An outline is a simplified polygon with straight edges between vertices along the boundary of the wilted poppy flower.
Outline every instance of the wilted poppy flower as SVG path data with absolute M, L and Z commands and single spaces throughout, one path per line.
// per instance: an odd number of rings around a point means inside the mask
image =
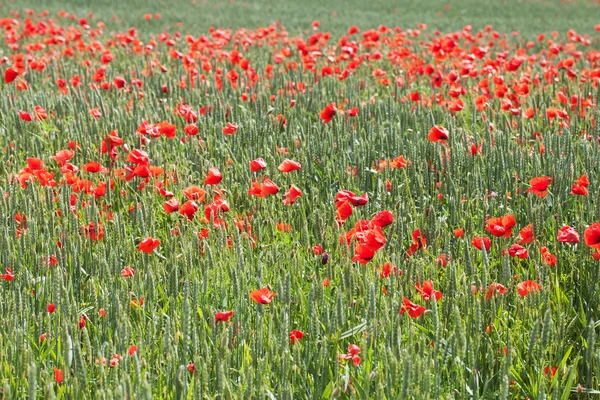
M 519 295 L 523 297 L 533 292 L 541 290 L 541 285 L 536 282 L 531 280 L 527 280 L 518 284 L 517 287 Z
M 330 122 L 336 114 L 337 110 L 336 109 L 335 103 L 329 103 L 320 113 L 320 117 L 323 121 L 326 124 Z
M 269 288 L 267 287 L 263 287 L 265 288 L 255 290 L 251 292 L 250 293 L 250 298 L 257 303 L 264 304 L 269 304 L 272 300 L 277 294 L 278 293 L 271 293 Z
M 580 242 L 580 238 L 578 232 L 573 228 L 567 225 L 566 225 L 559 229 L 557 237 L 559 242 L 568 243 L 578 243 Z
M 139 243 L 137 252 L 143 252 L 148 254 L 152 253 L 154 249 L 158 247 L 161 243 L 160 240 L 149 237 L 150 238 L 146 238 Z
M 538 196 L 544 198 L 547 194 L 547 189 L 549 185 L 552 181 L 552 178 L 545 176 L 536 177 L 531 179 L 530 182 L 531 187 L 527 191 L 527 193 L 533 193 Z
M 89 224 L 81 229 L 84 233 L 86 237 L 94 241 L 99 241 L 104 235 L 104 230 L 101 222 L 99 222 L 97 226 L 93 223 L 95 222 L 90 222 Z
M 430 280 L 424 280 L 422 287 L 420 283 L 418 283 L 415 286 L 416 290 L 420 293 L 423 300 L 427 301 L 433 298 L 437 301 L 442 297 L 442 293 L 438 291 L 433 289 L 433 282 Z
M 262 158 L 258 158 L 258 159 L 250 161 L 250 167 L 252 172 L 256 172 L 265 168 L 266 168 L 266 163 Z
M 361 361 L 361 359 L 359 355 L 361 351 L 361 350 L 357 345 L 353 344 L 349 344 L 348 349 L 348 353 L 344 354 L 340 354 L 339 357 L 340 361 L 347 360 L 352 360 L 353 364 L 356 366 L 360 365 Z
M 434 125 L 429 132 L 428 136 L 428 140 L 433 142 L 444 141 L 448 139 L 449 138 L 449 134 L 448 130 L 444 127 L 439 125 Z
M 504 294 L 508 291 L 507 290 L 504 286 L 498 283 L 492 283 L 486 293 L 485 299 L 487 300 L 493 296 L 498 293 L 500 294 Z
M 292 160 L 286 159 L 279 165 L 278 170 L 281 172 L 287 173 L 293 171 L 298 170 L 301 168 L 301 164 L 297 162 Z
M 416 318 L 422 315 L 426 310 L 426 308 L 422 306 L 416 304 L 411 301 L 407 298 L 403 296 L 403 304 L 400 310 L 400 314 L 407 312 L 411 318 Z
M 486 237 L 474 237 L 471 242 L 473 246 L 480 250 L 484 247 L 486 251 L 489 251 L 491 247 L 491 242 L 490 238 Z M 483 242 L 483 246 L 482 248 L 482 244 Z
M 585 229 L 584 233 L 584 241 L 587 246 L 597 249 L 600 249 L 600 222 L 596 222 Z
M 233 315 L 233 311 L 227 311 L 223 312 L 219 312 L 215 314 L 215 321 L 216 323 L 221 322 L 225 322 L 229 320 Z
M 542 260 L 547 264 L 545 265 L 552 266 L 556 265 L 557 261 L 557 260 L 556 256 L 550 253 L 546 247 L 542 247 L 539 251 L 542 256 Z
M 292 330 L 289 334 L 289 335 L 291 342 L 292 345 L 296 343 L 305 336 L 305 333 L 301 331 L 297 330 Z
M 205 179 L 204 184 L 211 185 L 215 185 L 221 182 L 222 178 L 223 178 L 221 173 L 217 168 L 213 167 L 210 167 L 208 171 L 207 176 Z
M 223 127 L 222 133 L 226 135 L 230 135 L 235 133 L 238 128 L 238 126 L 228 122 L 225 127 Z

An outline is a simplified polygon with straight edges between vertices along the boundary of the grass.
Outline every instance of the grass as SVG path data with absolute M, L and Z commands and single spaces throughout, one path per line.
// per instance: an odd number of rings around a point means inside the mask
M 163 28 L 178 29 L 185 33 L 200 34 L 213 25 L 228 28 L 254 28 L 267 25 L 277 20 L 293 34 L 309 31 L 313 20 L 320 20 L 323 29 L 339 34 L 353 25 L 366 29 L 382 25 L 415 28 L 417 23 L 424 23 L 443 32 L 459 30 L 470 24 L 476 29 L 482 29 L 487 25 L 491 25 L 500 32 L 507 33 L 518 31 L 528 39 L 535 38 L 539 33 L 557 31 L 564 32 L 575 27 L 581 33 L 591 34 L 598 22 L 596 15 L 598 3 L 593 1 L 545 1 L 541 0 L 519 1 L 468 0 L 453 2 L 435 0 L 394 2 L 381 0 L 363 1 L 326 2 L 311 0 L 301 2 L 281 1 L 202 1 L 174 0 L 169 2 L 154 0 L 134 0 L 123 4 L 110 0 L 71 0 L 66 3 L 38 0 L 18 1 L 18 7 L 57 12 L 64 9 L 83 17 L 90 12 L 109 24 L 114 14 L 123 22 L 116 26 L 124 27 L 135 26 L 142 30 L 155 32 Z M 162 15 L 162 20 L 142 21 L 143 13 L 158 13 Z M 17 3 L 5 2 L 4 9 L 14 9 Z

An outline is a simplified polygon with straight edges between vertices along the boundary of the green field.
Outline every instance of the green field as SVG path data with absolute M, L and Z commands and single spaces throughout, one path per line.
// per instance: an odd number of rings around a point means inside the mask
M 327 2 L 78 1 L 60 2 L 26 1 L 0 2 L 0 194 L 0 398 L 263 399 L 592 399 L 600 396 L 600 200 L 600 17 L 600 2 L 501 1 Z

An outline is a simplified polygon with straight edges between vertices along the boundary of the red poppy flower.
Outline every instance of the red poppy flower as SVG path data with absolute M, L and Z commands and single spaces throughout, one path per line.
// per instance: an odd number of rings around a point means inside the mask
M 228 122 L 225 127 L 223 127 L 222 133 L 226 135 L 230 135 L 235 133 L 238 128 L 238 126 Z
M 250 161 L 250 167 L 252 172 L 256 172 L 265 168 L 266 168 L 266 163 L 262 158 L 258 158 L 258 159 Z
M 301 164 L 297 162 L 292 160 L 286 159 L 279 165 L 278 170 L 281 172 L 287 173 L 293 171 L 298 170 L 301 168 Z
M 544 198 L 547 194 L 547 189 L 549 185 L 552 181 L 552 178 L 545 176 L 536 177 L 531 179 L 530 182 L 531 187 L 527 191 L 527 193 L 533 193 L 538 196 Z
M 255 290 L 251 292 L 250 293 L 250 298 L 257 303 L 264 304 L 269 304 L 272 300 L 277 294 L 278 293 L 271 293 L 269 288 L 267 287 L 263 287 L 265 288 Z
M 296 343 L 305 336 L 305 333 L 301 331 L 297 330 L 292 330 L 289 334 L 289 335 L 291 342 L 292 345 Z
M 200 202 L 204 202 L 206 193 L 206 191 L 198 186 L 190 186 L 184 190 L 183 191 L 184 195 L 189 199 L 187 200 L 192 200 Z
M 223 312 L 219 312 L 215 314 L 215 321 L 216 323 L 221 322 L 225 322 L 229 320 L 233 315 L 233 311 L 227 311 Z
M 19 116 L 22 120 L 27 121 L 32 121 L 32 117 L 29 113 L 25 111 L 19 110 Z
M 15 275 L 13 273 L 11 268 L 6 267 L 5 270 L 6 273 L 4 274 L 0 274 L 0 279 L 2 279 L 9 282 L 13 280 L 15 277 Z
M 453 233 L 455 237 L 459 238 L 464 236 L 464 230 L 461 228 L 458 228 L 454 229 Z
M 519 244 L 525 244 L 532 243 L 534 240 L 533 226 L 530 224 L 520 230 L 519 235 Z
M 586 245 L 596 249 L 600 249 L 600 222 L 595 222 L 587 228 L 584 232 L 584 240 Z
M 437 301 L 442 297 L 442 293 L 436 290 L 434 290 L 432 280 L 425 280 L 422 287 L 420 283 L 417 283 L 415 286 L 416 290 L 420 293 L 423 300 L 427 301 L 433 298 Z
M 567 225 L 566 225 L 559 229 L 558 234 L 558 240 L 559 242 L 568 243 L 578 243 L 580 242 L 580 238 L 578 232 L 573 228 Z
M 197 211 L 199 207 L 193 200 L 187 200 L 181 207 L 179 211 L 181 215 L 185 215 L 188 219 L 189 220 L 193 220 L 194 216 Z
M 536 282 L 531 280 L 527 280 L 518 284 L 517 287 L 519 295 L 523 297 L 533 292 L 541 290 L 541 285 Z
M 506 216 L 497 218 L 491 218 L 487 221 L 487 225 L 486 230 L 496 237 L 509 237 L 512 233 L 512 227 L 516 224 L 515 215 L 511 214 Z
M 99 241 L 104 235 L 104 230 L 101 222 L 98 223 L 98 226 L 95 225 L 94 222 L 90 222 L 87 226 L 82 228 L 82 230 L 87 238 L 88 238 L 94 241 Z
M 139 243 L 137 252 L 143 252 L 148 254 L 152 253 L 154 249 L 158 247 L 161 243 L 160 240 L 149 237 L 150 238 L 146 238 Z
M 267 196 L 275 194 L 279 192 L 279 187 L 272 181 L 268 178 L 265 177 L 260 180 L 252 181 L 251 187 L 248 191 L 248 196 L 255 196 L 261 198 L 267 197 Z
M 407 312 L 411 318 L 416 318 L 422 315 L 426 310 L 426 308 L 422 306 L 416 304 L 411 301 L 407 298 L 403 296 L 403 304 L 400 310 L 400 314 Z
M 12 82 L 18 77 L 19 73 L 17 69 L 10 67 L 12 68 L 7 68 L 4 75 L 4 82 L 7 84 Z
M 571 194 L 575 195 L 588 196 L 588 190 L 583 186 L 581 186 L 575 183 L 572 186 Z
M 372 224 L 375 226 L 377 226 L 382 228 L 389 225 L 393 223 L 394 215 L 391 211 L 385 210 L 384 210 L 375 215 L 371 220 Z
M 508 291 L 507 290 L 504 286 L 498 283 L 492 283 L 486 293 L 485 299 L 487 300 L 498 293 L 499 294 L 504 294 Z
M 434 125 L 429 132 L 428 136 L 428 140 L 433 142 L 444 141 L 448 139 L 449 137 L 449 132 L 445 127 L 438 125 Z
M 59 384 L 63 383 L 63 371 L 55 367 L 54 366 L 55 381 Z
M 551 267 L 556 265 L 557 261 L 557 260 L 556 256 L 550 253 L 546 247 L 542 247 L 539 251 L 542 256 L 542 259 L 546 265 L 550 266 Z
M 359 207 L 368 204 L 368 194 L 364 193 L 361 197 L 348 190 L 340 190 L 336 195 L 336 200 L 335 198 L 336 205 L 341 203 L 348 202 L 354 206 Z
M 290 188 L 285 192 L 285 198 L 282 202 L 283 204 L 288 205 L 294 204 L 297 198 L 301 196 L 303 194 L 301 190 L 296 186 L 292 184 Z
M 49 303 L 47 306 L 47 312 L 51 314 L 55 312 L 56 307 L 54 303 Z
M 207 176 L 205 179 L 204 184 L 211 185 L 215 185 L 221 182 L 222 178 L 223 178 L 221 173 L 217 168 L 213 167 L 210 167 L 208 171 Z
M 166 201 L 163 205 L 165 212 L 170 213 L 168 214 L 178 211 L 180 207 L 180 203 L 178 199 L 173 198 L 173 199 Z
M 513 244 L 508 250 L 510 257 L 517 257 L 523 259 L 524 259 L 528 258 L 529 254 L 528 255 L 528 250 L 522 246 L 518 244 Z
M 330 122 L 336 114 L 337 110 L 335 104 L 336 103 L 329 103 L 320 113 L 320 117 L 323 121 L 326 124 Z
M 474 237 L 471 242 L 473 246 L 480 250 L 482 250 L 482 243 L 486 251 L 489 251 L 491 247 L 491 242 L 490 238 L 486 237 Z
M 320 243 L 317 245 L 313 246 L 312 249 L 313 254 L 318 255 L 322 255 L 324 252 L 324 250 Z
M 128 266 L 121 270 L 121 274 L 124 278 L 133 277 L 135 273 L 135 270 L 129 266 Z

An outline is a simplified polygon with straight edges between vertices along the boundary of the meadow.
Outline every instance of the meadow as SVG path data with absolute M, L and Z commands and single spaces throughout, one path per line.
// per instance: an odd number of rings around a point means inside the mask
M 600 133 L 598 104 L 600 100 L 600 2 L 568 1 L 361 2 L 147 1 L 72 0 L 61 4 L 36 0 L 0 3 L 0 150 L 0 398 L 267 399 L 507 399 L 592 399 L 600 396 L 600 201 Z

